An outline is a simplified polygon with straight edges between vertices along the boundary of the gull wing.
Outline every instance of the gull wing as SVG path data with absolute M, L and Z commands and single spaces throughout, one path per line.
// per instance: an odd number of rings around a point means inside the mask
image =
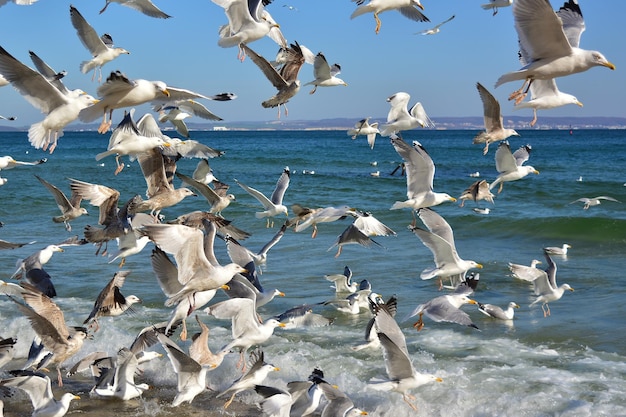
M 85 19 L 81 14 L 74 6 L 70 5 L 70 15 L 72 24 L 76 30 L 79 38 L 83 45 L 88 49 L 92 56 L 96 56 L 105 52 L 109 49 L 93 28 Z
M 284 195 L 289 185 L 290 181 L 290 173 L 289 168 L 285 168 L 283 172 L 277 181 L 275 189 L 272 194 L 270 198 L 271 202 L 276 205 L 282 204 Z
M 502 129 L 503 125 L 503 119 L 501 114 L 500 105 L 493 95 L 481 84 L 476 84 L 483 106 L 485 130 L 489 132 Z
M 573 47 L 579 47 L 580 40 L 582 33 L 585 29 L 585 24 L 580 7 L 575 1 L 567 1 L 556 13 L 562 23 L 564 33 L 568 40 L 569 44 Z
M 245 44 L 241 44 L 242 47 L 246 53 L 255 64 L 260 68 L 263 73 L 276 89 L 280 91 L 288 86 L 288 84 L 285 80 L 269 62 L 263 57 L 259 55 Z
M 515 25 L 519 40 L 523 46 L 529 53 L 530 60 L 529 63 L 541 58 L 557 58 L 571 54 L 572 48 L 563 30 L 561 19 L 557 15 L 553 10 L 549 1 L 543 0 L 529 0 L 531 1 L 514 2 L 512 9 Z
M 316 79 L 327 79 L 331 78 L 331 69 L 324 55 L 321 52 L 316 55 L 314 62 L 314 75 Z
M 259 201 L 264 207 L 264 208 L 268 209 L 272 207 L 272 202 L 263 194 L 259 191 L 242 183 L 235 179 L 235 182 L 247 192 Z
M 409 199 L 421 193 L 432 191 L 432 186 L 434 178 L 435 166 L 432 160 L 424 148 L 418 142 L 416 146 L 410 147 L 403 139 L 397 137 L 391 139 L 391 143 L 405 162 L 407 181 L 407 195 Z
M 495 156 L 496 169 L 499 173 L 515 171 L 517 168 L 517 164 L 515 159 L 511 151 L 508 141 L 502 141 L 499 145 L 496 151 Z
M 390 380 L 396 381 L 411 377 L 413 375 L 414 369 L 409 357 L 406 352 L 396 345 L 388 335 L 379 331 L 378 335 L 383 351 L 383 355 L 385 362 L 386 371 Z
M 176 173 L 176 176 L 182 180 L 185 183 L 196 189 L 197 191 L 205 197 L 211 206 L 220 200 L 220 196 L 216 194 L 216 192 L 207 185 L 185 175 L 180 173 Z

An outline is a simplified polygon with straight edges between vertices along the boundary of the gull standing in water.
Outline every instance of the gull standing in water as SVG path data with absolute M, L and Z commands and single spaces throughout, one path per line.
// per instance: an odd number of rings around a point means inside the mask
M 408 200 L 404 201 L 397 201 L 392 205 L 391 210 L 406 208 L 410 208 L 413 210 L 437 205 L 447 201 L 456 202 L 455 198 L 446 193 L 433 192 L 433 183 L 435 171 L 435 166 L 433 161 L 424 148 L 420 143 L 415 141 L 411 148 L 401 137 L 392 137 L 391 142 L 397 152 L 405 162 Z
M 521 48 L 528 51 L 527 63 L 520 70 L 504 74 L 496 81 L 496 87 L 504 83 L 519 80 L 524 80 L 522 87 L 511 94 L 509 98 L 519 103 L 525 98 L 528 88 L 532 83 L 534 79 L 551 79 L 586 71 L 595 66 L 604 66 L 614 71 L 615 65 L 610 62 L 599 51 L 580 49 L 579 44 L 581 35 L 585 29 L 585 25 L 579 5 L 573 0 L 568 0 L 557 13 L 553 11 L 549 1 L 543 0 L 516 0 L 512 7 L 513 17 Z
M 267 227 L 273 226 L 273 221 L 270 222 L 270 218 L 282 213 L 288 216 L 288 209 L 283 203 L 283 198 L 290 182 L 290 172 L 289 167 L 285 167 L 276 184 L 274 191 L 269 199 L 261 192 L 240 182 L 235 178 L 235 182 L 264 206 L 265 210 L 266 211 L 254 213 L 256 218 L 267 218 Z
M 388 113 L 387 119 L 387 123 L 382 126 L 380 134 L 383 136 L 391 136 L 401 131 L 414 129 L 419 126 L 423 128 L 426 127 L 434 127 L 434 123 L 429 118 L 424 109 L 422 104 L 418 102 L 408 109 L 408 104 L 411 96 L 405 92 L 399 92 L 385 99 L 390 103 L 391 107 Z
M 568 251 L 571 247 L 569 244 L 565 243 L 560 247 L 547 247 L 543 248 L 543 249 L 546 254 L 553 255 L 557 255 L 566 256 L 568 252 Z
M 358 16 L 368 13 L 373 13 L 376 22 L 375 33 L 378 34 L 381 26 L 381 22 L 378 16 L 381 13 L 391 10 L 397 10 L 404 16 L 414 21 L 421 22 L 429 22 L 430 20 L 421 12 L 424 8 L 421 4 L 420 0 L 351 0 L 357 3 L 358 7 L 351 15 L 350 18 L 353 19 Z
M 388 381 L 374 381 L 367 385 L 376 390 L 390 391 L 392 390 L 401 393 L 404 401 L 416 412 L 417 408 L 413 402 L 416 398 L 407 392 L 430 382 L 442 382 L 441 378 L 431 374 L 423 374 L 416 371 L 411 360 L 407 347 L 405 337 L 394 317 L 396 311 L 390 308 L 394 303 L 379 303 L 370 302 L 370 306 L 374 314 L 374 326 L 383 351 L 383 356 L 388 377 Z
M 483 106 L 485 131 L 480 133 L 474 137 L 473 142 L 475 144 L 485 143 L 485 147 L 483 151 L 484 156 L 488 151 L 489 145 L 494 142 L 504 140 L 511 136 L 520 136 L 514 129 L 504 128 L 503 123 L 503 118 L 501 114 L 500 105 L 493 95 L 483 86 L 479 83 L 476 84 Z
M 544 249 L 544 253 L 548 266 L 548 268 L 533 281 L 534 291 L 537 297 L 530 305 L 531 307 L 536 304 L 541 303 L 542 310 L 545 317 L 550 316 L 551 312 L 550 311 L 549 302 L 556 301 L 562 297 L 566 290 L 573 291 L 575 290 L 568 284 L 563 284 L 557 287 L 556 278 L 557 266 L 550 256 L 549 252 Z
M 92 78 L 93 82 L 97 71 L 99 73 L 98 83 L 102 78 L 102 66 L 123 54 L 130 54 L 130 52 L 123 48 L 113 46 L 112 38 L 109 34 L 105 34 L 100 37 L 93 28 L 74 6 L 70 5 L 70 15 L 72 24 L 76 30 L 79 38 L 82 43 L 89 51 L 93 58 L 88 61 L 83 61 L 80 66 L 81 73 L 85 74 L 92 70 L 94 71 Z
M 498 148 L 495 154 L 496 169 L 499 173 L 498 177 L 489 185 L 489 190 L 491 190 L 500 184 L 498 191 L 499 194 L 502 190 L 504 182 L 519 180 L 531 173 L 536 174 L 540 174 L 534 167 L 527 165 L 523 165 L 529 158 L 532 147 L 528 144 L 522 146 L 512 154 L 509 143 L 505 140 L 499 144 Z

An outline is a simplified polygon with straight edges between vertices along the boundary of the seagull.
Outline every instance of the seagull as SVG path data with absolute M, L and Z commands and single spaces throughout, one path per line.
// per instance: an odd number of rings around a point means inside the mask
M 308 416 L 315 412 L 320 404 L 322 398 L 324 394 L 320 386 L 323 384 L 329 385 L 324 379 L 324 374 L 321 369 L 315 368 L 306 381 L 291 381 L 287 383 L 287 389 L 292 398 L 291 411 L 291 416 Z
M 208 366 L 213 369 L 221 365 L 225 356 L 229 352 L 212 353 L 208 346 L 209 328 L 202 322 L 196 313 L 195 317 L 198 324 L 200 326 L 201 332 L 197 333 L 192 336 L 192 343 L 189 347 L 189 356 L 199 364 L 202 366 Z
M 476 84 L 476 85 L 483 104 L 484 119 L 485 131 L 480 133 L 474 137 L 473 142 L 475 144 L 485 143 L 485 147 L 483 151 L 484 156 L 488 151 L 489 145 L 494 142 L 504 140 L 511 136 L 520 136 L 514 129 L 504 128 L 499 102 L 495 98 L 486 88 L 479 83 Z
M 327 401 L 327 402 L 322 411 L 321 417 L 354 417 L 368 414 L 368 413 L 356 407 L 351 399 L 342 391 L 330 384 L 326 383 L 322 383 L 318 385 Z
M 262 352 L 258 347 L 256 350 L 250 353 L 250 366 L 248 371 L 238 379 L 231 384 L 228 388 L 218 394 L 215 398 L 219 398 L 225 395 L 231 394 L 229 400 L 224 405 L 224 409 L 229 407 L 237 393 L 250 389 L 254 389 L 255 387 L 263 382 L 270 372 L 280 370 L 279 368 L 269 363 L 265 362 L 263 350 Z
M 478 304 L 475 300 L 469 298 L 466 293 L 453 292 L 452 294 L 448 294 L 436 297 L 424 303 L 417 306 L 410 314 L 405 317 L 403 321 L 405 321 L 409 318 L 419 314 L 419 320 L 412 325 L 419 331 L 424 327 L 422 317 L 424 314 L 436 322 L 450 322 L 479 329 L 472 321 L 468 314 L 461 310 L 460 307 L 465 304 Z
M 295 228 L 295 232 L 300 232 L 311 226 L 313 227 L 313 231 L 311 237 L 314 238 L 317 236 L 317 223 L 323 223 L 332 222 L 343 219 L 355 212 L 355 209 L 345 205 L 338 207 L 331 206 L 312 210 L 309 216 L 303 221 L 298 223 Z
M 508 263 L 509 270 L 511 271 L 511 275 L 515 278 L 533 282 L 532 281 L 540 274 L 541 274 L 541 270 L 537 268 L 537 265 L 542 263 L 539 260 L 533 259 L 530 266 L 522 265 L 520 264 Z
M 548 250 L 544 249 L 544 254 L 548 265 L 547 269 L 534 280 L 533 281 L 534 292 L 537 297 L 530 305 L 531 307 L 536 304 L 541 303 L 544 317 L 550 316 L 550 308 L 548 303 L 550 302 L 559 300 L 563 295 L 566 290 L 573 291 L 575 290 L 568 284 L 562 284 L 557 287 L 556 278 L 557 266 L 550 256 Z
M 106 151 L 98 153 L 95 157 L 97 162 L 108 156 L 115 155 L 116 165 L 115 175 L 117 175 L 124 169 L 124 163 L 119 160 L 122 155 L 129 155 L 132 160 L 136 159 L 139 154 L 148 153 L 151 149 L 167 146 L 165 141 L 160 137 L 142 135 L 137 125 L 133 119 L 135 109 L 134 108 L 125 114 L 123 119 L 114 130 L 110 138 Z
M 186 138 L 189 138 L 189 132 L 187 126 L 184 121 L 184 119 L 194 116 L 196 116 L 206 120 L 219 121 L 224 120 L 213 113 L 200 102 L 190 99 L 187 100 L 175 101 L 156 106 L 154 110 L 159 113 L 159 122 L 164 123 L 169 121 L 175 128 L 177 132 Z
M 398 392 L 403 395 L 403 400 L 416 412 L 417 408 L 413 402 L 416 398 L 407 392 L 430 382 L 442 382 L 441 378 L 431 374 L 423 374 L 416 371 L 409 355 L 405 337 L 394 317 L 395 313 L 395 301 L 392 297 L 391 303 L 378 303 L 370 302 L 370 307 L 375 316 L 373 325 L 376 330 L 382 348 L 386 371 L 389 379 L 385 381 L 377 381 L 367 385 L 375 390 L 392 391 Z
M 324 55 L 321 52 L 316 55 L 314 62 L 314 80 L 307 83 L 304 85 L 313 85 L 314 87 L 308 94 L 315 94 L 317 87 L 329 87 L 342 85 L 347 86 L 346 82 L 336 76 L 341 73 L 341 67 L 336 63 L 331 66 L 328 63 Z
M 207 185 L 211 184 L 214 180 L 219 181 L 213 174 L 213 169 L 210 167 L 208 159 L 202 158 L 198 163 L 192 175 L 193 179 Z
M 136 213 L 130 216 L 130 230 L 116 238 L 118 250 L 111 254 L 110 253 L 108 263 L 112 263 L 121 258 L 119 268 L 123 267 L 126 261 L 126 258 L 141 252 L 150 241 L 149 237 L 142 234 L 140 230 L 143 225 L 148 224 L 158 223 L 154 216 L 144 213 Z
M 612 197 L 608 196 L 596 196 L 598 197 L 591 198 L 583 197 L 571 202 L 570 204 L 577 203 L 575 202 L 580 202 L 584 203 L 583 209 L 586 210 L 590 207 L 593 206 L 600 205 L 601 201 L 599 200 L 604 200 L 616 202 L 620 203 L 621 202 Z
M 514 302 L 509 302 L 506 310 L 505 310 L 498 306 L 491 304 L 484 304 L 477 301 L 478 308 L 482 313 L 490 317 L 502 320 L 513 320 L 514 316 L 514 309 L 521 308 L 518 304 Z
M 196 180 L 183 174 L 177 172 L 175 175 L 185 183 L 193 188 L 206 198 L 211 207 L 210 207 L 209 212 L 217 215 L 221 215 L 222 211 L 228 207 L 230 203 L 236 200 L 236 197 L 231 193 L 227 193 L 229 187 L 227 184 L 214 180 L 215 188 L 212 188 L 202 182 Z
M 82 200 L 81 196 L 74 192 L 71 193 L 70 199 L 68 199 L 62 191 L 58 188 L 35 174 L 35 176 L 52 194 L 58 207 L 62 214 L 59 216 L 52 217 L 55 223 L 64 223 L 66 229 L 69 233 L 71 230 L 71 226 L 69 222 L 83 215 L 88 215 L 88 211 L 84 208 L 80 206 Z
M 220 38 L 218 41 L 218 45 L 225 48 L 239 46 L 238 60 L 239 58 L 242 62 L 248 52 L 242 46 L 267 36 L 269 36 L 282 46 L 286 43 L 279 29 L 280 26 L 274 21 L 264 7 L 267 3 L 261 0 L 211 0 L 216 4 L 223 8 L 229 22 L 220 29 Z
M 370 124 L 369 121 L 370 117 L 366 117 L 368 118 L 363 119 L 356 123 L 353 129 L 348 129 L 347 134 L 354 140 L 359 135 L 366 135 L 368 144 L 372 150 L 375 143 L 376 135 L 381 133 L 378 127 L 379 123 L 375 122 Z
M 325 279 L 334 283 L 333 287 L 334 287 L 336 293 L 354 293 L 358 287 L 358 282 L 351 282 L 352 274 L 351 269 L 346 265 L 342 274 L 338 274 L 326 275 L 324 277 Z
M 486 180 L 480 180 L 473 183 L 465 190 L 463 192 L 459 198 L 461 201 L 460 207 L 463 207 L 466 200 L 473 200 L 475 203 L 481 200 L 485 200 L 494 205 L 493 197 L 495 196 L 489 191 L 489 185 Z
M 286 52 L 287 59 L 278 70 L 271 65 L 266 59 L 255 52 L 246 45 L 242 44 L 243 49 L 260 69 L 267 78 L 278 91 L 275 95 L 261 103 L 264 108 L 269 108 L 278 107 L 278 118 L 280 118 L 280 105 L 284 107 L 286 117 L 288 114 L 286 103 L 299 92 L 301 83 L 297 77 L 300 70 L 305 61 L 302 50 L 297 42 L 290 44 Z
M 499 184 L 498 194 L 502 191 L 503 183 L 505 182 L 518 180 L 526 176 L 531 173 L 536 174 L 540 173 L 532 166 L 523 165 L 529 158 L 532 147 L 528 144 L 522 146 L 512 154 L 508 141 L 504 140 L 499 145 L 495 154 L 496 169 L 499 173 L 498 177 L 489 186 L 490 191 Z
M 39 291 L 33 286 L 26 283 L 20 284 L 24 289 L 22 296 L 27 305 L 23 304 L 12 298 L 17 307 L 29 320 L 34 331 L 41 340 L 44 347 L 53 354 L 49 362 L 57 365 L 57 381 L 59 386 L 63 385 L 61 374 L 61 368 L 63 364 L 80 350 L 87 335 L 87 330 L 83 328 L 68 328 L 62 310 L 47 296 Z
M 451 17 L 444 21 L 429 29 L 418 32 L 416 34 L 428 35 L 432 35 L 436 34 L 440 32 L 440 27 L 446 23 L 454 19 L 456 15 L 452 15 Z
M 585 25 L 579 5 L 573 0 L 568 0 L 557 13 L 553 11 L 549 1 L 541 0 L 516 0 L 512 6 L 515 25 L 521 47 L 528 52 L 527 64 L 517 71 L 506 73 L 497 80 L 495 87 L 505 83 L 518 80 L 524 80 L 522 87 L 511 94 L 509 99 L 520 102 L 525 98 L 527 87 L 536 79 L 551 79 L 586 71 L 595 66 L 604 66 L 614 71 L 615 66 L 605 58 L 603 54 L 597 51 L 581 49 L 579 45 L 580 37 L 585 29 Z
M 47 116 L 42 121 L 32 124 L 28 132 L 28 140 L 37 149 L 49 150 L 51 154 L 57 146 L 57 141 L 63 134 L 63 128 L 79 117 L 80 111 L 99 101 L 81 90 L 75 90 L 69 94 L 63 93 L 45 77 L 41 74 L 20 62 L 0 46 L 0 73 L 35 107 Z
M 76 90 L 73 92 L 66 87 L 61 80 L 63 78 L 67 75 L 67 71 L 62 71 L 58 72 L 53 69 L 42 59 L 32 51 L 29 52 L 30 57 L 38 72 L 42 75 L 52 84 L 60 91 L 64 94 L 69 95 L 76 95 L 80 94 L 83 90 Z
M 178 270 L 178 281 L 183 284 L 179 291 L 168 298 L 165 305 L 172 306 L 189 297 L 193 298 L 196 293 L 221 288 L 230 281 L 236 273 L 247 272 L 244 268 L 234 263 L 223 265 L 211 265 L 204 251 L 204 237 L 202 231 L 184 225 L 168 224 L 150 224 L 143 227 L 144 231 L 159 248 L 167 253 L 174 255 Z
M 246 352 L 250 347 L 264 343 L 271 337 L 276 327 L 285 327 L 285 324 L 273 318 L 260 323 L 255 308 L 255 304 L 254 300 L 247 298 L 232 298 L 207 307 L 203 310 L 208 314 L 220 319 L 231 319 L 232 325 L 231 330 L 233 340 L 220 349 L 220 351 L 229 351 L 235 347 L 239 347 L 240 351 L 240 359 L 237 367 L 242 366 L 245 372 L 244 356 Z
M 20 370 L 15 371 L 10 371 L 11 377 L 0 380 L 0 387 L 11 387 L 18 388 L 26 392 L 30 398 L 33 406 L 32 417 L 61 417 L 65 415 L 69 408 L 71 401 L 80 399 L 80 397 L 71 393 L 64 393 L 60 400 L 56 400 L 53 395 L 50 378 L 42 373 Z
M 267 262 L 267 254 L 283 237 L 286 231 L 287 226 L 286 222 L 280 229 L 266 244 L 262 246 L 260 250 L 256 252 L 245 247 L 234 238 L 228 235 L 225 238 L 228 254 L 232 261 L 237 263 L 247 269 L 247 265 L 251 262 L 261 271 L 261 267 L 265 266 Z M 258 282 L 256 281 L 255 285 L 259 291 L 263 290 Z
M 200 98 L 219 101 L 229 100 L 235 94 L 220 94 L 208 97 L 192 91 L 168 86 L 162 81 L 151 81 L 143 79 L 130 79 L 120 71 L 114 71 L 108 76 L 105 82 L 98 87 L 97 94 L 102 98 L 99 102 L 82 110 L 78 116 L 82 122 L 92 122 L 103 114 L 103 120 L 97 132 L 106 133 L 110 128 L 112 123 L 110 119 L 115 109 L 137 106 L 147 103 L 156 104 L 173 100 L 195 99 Z M 107 113 L 109 113 L 109 119 L 107 122 Z
M 123 6 L 126 6 L 136 10 L 150 17 L 166 19 L 171 17 L 171 16 L 163 12 L 150 0 L 106 0 L 105 6 L 101 9 L 99 13 L 102 14 L 107 8 L 110 3 L 117 3 Z
M 435 206 L 447 201 L 456 202 L 455 198 L 446 193 L 433 192 L 433 183 L 435 172 L 435 166 L 432 159 L 421 144 L 415 140 L 410 147 L 401 137 L 392 137 L 391 142 L 397 153 L 401 156 L 405 163 L 407 187 L 407 200 L 403 201 L 396 201 L 390 209 L 393 210 L 405 208 L 410 208 L 416 210 L 422 208 Z
M 423 10 L 420 0 L 367 0 L 367 5 L 365 0 L 351 0 L 357 3 L 358 6 L 349 18 L 353 19 L 358 16 L 368 13 L 373 13 L 376 22 L 375 33 L 378 34 L 381 26 L 381 22 L 378 16 L 380 13 L 391 10 L 397 10 L 404 16 L 414 21 L 421 22 L 428 22 L 430 21 L 419 9 Z
M 0 336 L 0 370 L 7 364 L 11 362 L 14 356 L 14 347 L 17 342 L 17 338 L 8 337 L 10 338 L 4 338 Z M 3 290 L 7 283 L 6 284 L 3 280 L 0 284 L 0 290 Z
M 481 7 L 486 10 L 492 9 L 493 11 L 493 16 L 494 16 L 498 13 L 499 9 L 499 8 L 504 7 L 510 6 L 513 2 L 513 0 L 488 0 L 491 2 L 484 4 L 482 4 Z
M 269 199 L 261 192 L 240 182 L 235 178 L 235 182 L 242 188 L 261 203 L 266 211 L 254 213 L 256 218 L 267 218 L 267 227 L 273 226 L 273 220 L 270 225 L 270 218 L 282 213 L 288 216 L 288 209 L 283 203 L 283 198 L 290 182 L 290 172 L 289 167 L 285 167 L 276 184 L 274 191 Z
M 544 109 L 550 109 L 570 104 L 574 104 L 583 107 L 583 104 L 574 96 L 570 94 L 562 92 L 558 89 L 555 78 L 549 79 L 535 79 L 529 87 L 531 98 L 527 101 L 522 101 L 516 100 L 514 110 L 529 108 L 533 108 L 533 118 L 530 123 L 531 128 L 537 123 L 537 110 Z M 529 61 L 529 53 L 522 47 L 519 52 L 520 62 L 523 66 Z
M 99 71 L 98 83 L 102 81 L 102 66 L 123 54 L 131 54 L 126 49 L 118 47 L 114 47 L 112 38 L 109 34 L 105 34 L 100 37 L 94 29 L 74 6 L 70 5 L 70 13 L 71 21 L 81 42 L 94 58 L 88 61 L 83 61 L 80 65 L 81 72 L 85 74 L 93 70 L 92 82 L 94 80 L 96 72 Z
M 96 330 L 99 328 L 98 319 L 104 316 L 118 316 L 128 311 L 132 311 L 132 305 L 136 303 L 141 303 L 141 299 L 134 295 L 124 296 L 120 290 L 124 283 L 126 278 L 131 271 L 119 271 L 115 273 L 113 277 L 101 291 L 95 301 L 91 312 L 83 324 L 95 324 Z
M 347 244 L 358 244 L 365 247 L 369 247 L 374 244 L 383 247 L 379 243 L 370 238 L 373 236 L 384 236 L 397 235 L 394 231 L 375 218 L 371 213 L 355 211 L 352 215 L 356 217 L 355 221 L 344 230 L 338 237 L 335 243 L 329 249 L 329 250 L 338 245 L 338 250 L 335 256 L 336 258 L 341 254 L 343 246 Z
M 269 417 L 289 417 L 292 406 L 293 399 L 291 394 L 288 392 L 274 387 L 262 385 L 255 385 L 254 388 L 255 392 L 263 397 L 263 399 L 259 405 L 259 407 L 263 412 L 263 413 Z
M 455 245 L 454 238 L 452 229 L 445 219 L 433 210 L 426 208 L 418 209 L 418 215 L 428 230 L 410 226 L 410 229 L 432 253 L 434 258 L 435 267 L 424 269 L 420 275 L 420 279 L 431 279 L 435 277 L 445 278 L 450 277 L 451 281 L 458 283 L 464 281 L 465 275 L 468 270 L 474 268 L 482 268 L 482 265 L 472 260 L 464 260 L 459 257 Z
M 405 92 L 398 92 L 385 100 L 390 103 L 391 107 L 387 117 L 387 123 L 382 126 L 380 133 L 383 136 L 390 136 L 401 131 L 414 129 L 419 126 L 423 128 L 426 127 L 434 127 L 434 123 L 429 118 L 424 109 L 422 104 L 418 102 L 408 109 L 408 104 L 411 96 Z
M 75 179 L 70 178 L 70 189 L 85 199 L 89 201 L 91 205 L 99 207 L 99 213 L 98 224 L 105 226 L 101 228 L 89 225 L 85 226 L 84 234 L 87 241 L 95 244 L 98 248 L 96 255 L 105 246 L 103 254 L 104 256 L 107 252 L 108 241 L 119 237 L 131 231 L 131 226 L 129 218 L 135 212 L 135 208 L 141 198 L 137 195 L 128 200 L 120 209 L 118 205 L 120 193 L 116 190 L 102 185 L 89 183 Z
M 156 335 L 159 341 L 166 352 L 168 357 L 177 376 L 177 393 L 172 402 L 172 406 L 175 407 L 185 402 L 191 403 L 196 396 L 207 389 L 206 376 L 209 367 L 201 365 L 187 354 L 167 336 L 157 331 Z
M 543 249 L 546 254 L 553 255 L 560 255 L 564 256 L 567 255 L 568 251 L 571 247 L 569 244 L 565 243 L 560 247 L 547 247 L 543 248 Z
M 59 244 L 51 244 L 23 259 L 17 261 L 16 266 L 18 267 L 11 277 L 20 279 L 26 276 L 27 281 L 38 288 L 43 293 L 50 297 L 56 296 L 56 292 L 48 274 L 43 269 L 43 265 L 47 264 L 55 253 L 64 252 L 64 250 Z

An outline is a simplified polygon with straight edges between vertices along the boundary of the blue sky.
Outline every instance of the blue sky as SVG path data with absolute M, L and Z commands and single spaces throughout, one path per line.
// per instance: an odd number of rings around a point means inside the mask
M 348 0 L 274 0 L 267 9 L 279 24 L 288 41 L 296 41 L 316 52 L 323 52 L 330 63 L 337 62 L 342 66 L 341 78 L 348 83 L 347 87 L 319 88 L 314 95 L 308 94 L 311 86 L 305 86 L 288 104 L 288 120 L 344 117 L 358 119 L 368 116 L 385 118 L 389 107 L 386 97 L 402 90 L 412 95 L 411 104 L 420 100 L 433 120 L 445 116 L 481 116 L 482 106 L 474 84 L 479 80 L 500 100 L 504 115 L 533 115 L 530 109 L 515 111 L 506 98 L 520 84 L 508 83 L 494 90 L 493 85 L 500 74 L 518 69 L 517 40 L 510 8 L 504 8 L 495 16 L 479 7 L 485 0 L 422 0 L 431 23 L 414 22 L 393 11 L 381 14 L 382 26 L 379 35 L 374 34 L 375 21 L 371 14 L 349 19 L 357 4 Z M 41 0 L 30 6 L 20 6 L 10 3 L 0 7 L 0 45 L 21 61 L 32 67 L 28 54 L 31 49 L 57 71 L 68 70 L 64 83 L 70 88 L 80 88 L 95 96 L 98 83 L 78 70 L 80 62 L 89 58 L 89 54 L 80 42 L 70 21 L 69 5 L 73 4 L 99 34 L 109 33 L 116 44 L 132 52 L 105 65 L 103 75 L 119 69 L 129 77 L 164 81 L 169 85 L 193 90 L 206 95 L 229 91 L 239 95 L 233 102 L 205 102 L 208 108 L 227 121 L 254 121 L 277 120 L 277 109 L 263 109 L 260 103 L 274 94 L 274 88 L 249 58 L 239 63 L 236 48 L 222 48 L 217 45 L 218 27 L 227 21 L 223 9 L 209 0 L 154 0 L 155 4 L 174 17 L 164 20 L 151 18 L 129 8 L 112 3 L 104 14 L 98 14 L 105 0 Z M 626 2 L 622 0 L 579 0 L 588 29 L 582 35 L 581 47 L 600 50 L 618 68 L 614 71 L 601 67 L 557 80 L 559 88 L 578 97 L 585 107 L 570 106 L 539 113 L 539 118 L 546 116 L 626 116 L 623 99 L 626 95 L 626 57 L 624 53 Z M 43 115 L 8 85 L 0 89 L 0 115 L 18 117 L 17 126 L 28 125 L 42 119 Z M 271 39 L 265 38 L 248 45 L 269 60 L 275 57 L 278 47 Z M 442 27 L 441 32 L 431 36 L 415 35 L 455 14 L 456 18 Z M 313 79 L 313 66 L 305 65 L 299 75 L 303 84 Z M 121 120 L 122 112 L 116 111 L 113 117 L 114 124 Z M 137 109 L 137 117 L 150 109 L 146 106 Z M 563 1 L 552 1 L 553 9 L 559 9 Z

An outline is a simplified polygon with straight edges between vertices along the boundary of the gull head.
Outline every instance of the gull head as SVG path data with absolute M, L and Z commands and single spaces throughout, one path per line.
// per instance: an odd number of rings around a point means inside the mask
M 595 51 L 591 51 L 592 57 L 592 61 L 594 65 L 604 66 L 612 70 L 616 69 L 615 65 L 607 60 L 604 56 L 604 55 L 599 52 Z

